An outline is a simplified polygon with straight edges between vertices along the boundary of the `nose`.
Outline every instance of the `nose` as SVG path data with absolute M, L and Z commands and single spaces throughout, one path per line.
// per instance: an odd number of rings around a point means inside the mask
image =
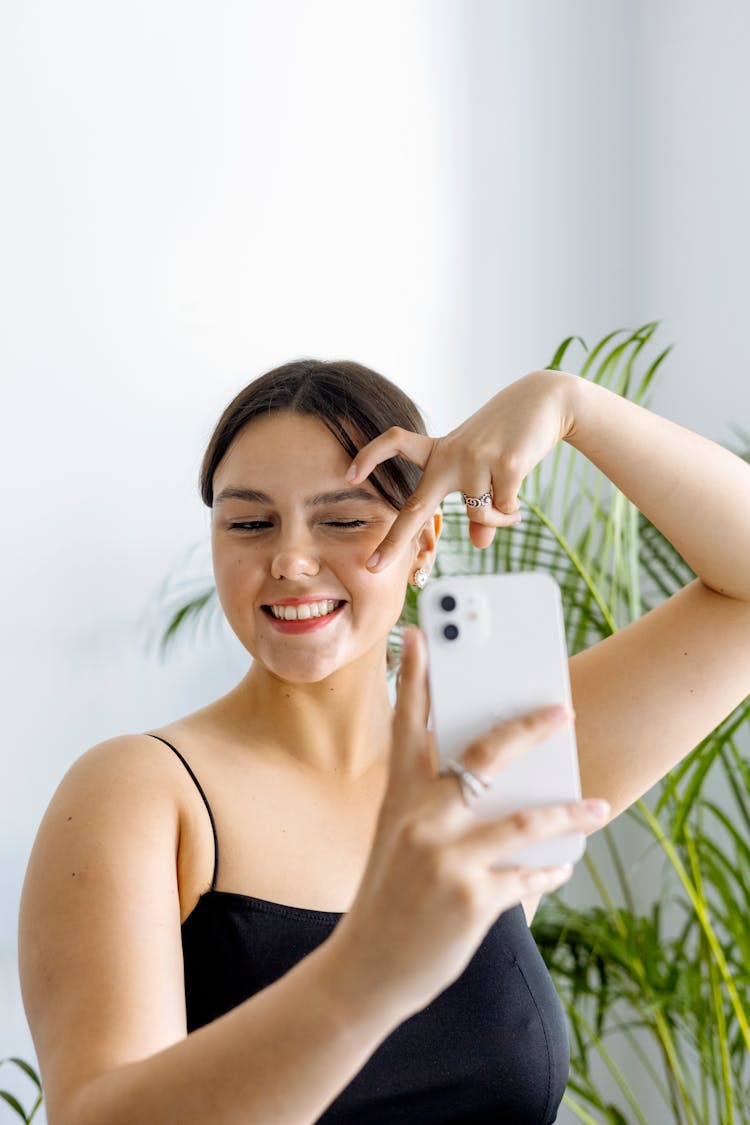
M 298 535 L 292 540 L 289 535 L 285 535 L 274 554 L 271 566 L 271 573 L 274 578 L 295 580 L 301 577 L 313 577 L 320 571 L 320 562 L 312 543 L 306 540 L 304 536 Z

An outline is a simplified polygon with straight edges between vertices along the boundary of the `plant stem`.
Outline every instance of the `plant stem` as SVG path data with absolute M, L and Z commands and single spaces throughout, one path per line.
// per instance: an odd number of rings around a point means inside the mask
M 635 916 L 636 912 L 631 890 L 627 878 L 625 870 L 620 857 L 619 852 L 615 844 L 613 835 L 610 828 L 606 827 L 603 831 L 603 836 L 615 868 L 622 891 L 626 906 L 630 913 Z
M 707 905 L 694 888 L 672 843 L 667 838 L 661 827 L 642 800 L 638 800 L 636 804 L 669 858 L 692 903 L 715 957 L 728 992 L 748 1051 L 750 1051 L 750 1026 L 739 997 L 724 955 L 708 916 Z
M 732 1081 L 727 1040 L 727 1027 L 723 1002 L 717 978 L 716 967 L 711 957 L 710 950 L 707 958 L 711 990 L 718 1027 L 718 1034 L 721 1062 L 722 1083 L 727 1114 L 726 1125 L 734 1125 Z M 703 901 L 706 901 L 694 841 L 689 828 L 685 826 L 685 840 L 690 862 L 698 893 Z M 703 948 L 708 939 L 703 933 L 701 945 Z
M 602 1039 L 579 1010 L 576 1014 L 576 1019 L 581 1023 L 589 1035 L 591 1042 L 597 1051 L 622 1092 L 631 1109 L 633 1110 L 640 1125 L 649 1125 L 643 1114 L 637 1100 L 620 1069 L 605 1046 Z
M 566 1093 L 563 1099 L 563 1103 L 586 1125 L 600 1125 L 595 1118 L 591 1116 L 586 1109 L 573 1099 L 570 1095 Z
M 540 521 L 550 532 L 567 555 L 588 589 L 612 633 L 616 632 L 617 628 L 613 617 L 610 611 L 583 562 L 572 546 L 557 528 L 537 506 L 519 494 L 520 498 Z

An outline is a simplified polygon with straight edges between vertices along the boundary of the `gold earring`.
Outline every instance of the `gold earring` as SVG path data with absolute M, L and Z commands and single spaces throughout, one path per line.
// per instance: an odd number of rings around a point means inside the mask
M 426 570 L 420 567 L 414 573 L 412 577 L 412 585 L 414 588 L 423 589 L 429 576 L 429 572 Z

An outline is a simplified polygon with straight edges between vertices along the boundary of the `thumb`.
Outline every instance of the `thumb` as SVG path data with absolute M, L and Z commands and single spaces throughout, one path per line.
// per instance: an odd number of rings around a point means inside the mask
M 403 633 L 401 666 L 397 684 L 397 695 L 394 713 L 391 758 L 391 772 L 403 774 L 412 770 L 418 761 L 425 739 L 427 716 L 429 712 L 429 691 L 427 677 L 427 661 L 423 634 L 416 626 L 409 626 Z

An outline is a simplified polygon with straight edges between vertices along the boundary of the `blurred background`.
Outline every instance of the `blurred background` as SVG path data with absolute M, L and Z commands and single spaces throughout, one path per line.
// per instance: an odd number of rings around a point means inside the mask
M 2 582 L 3 781 L 0 801 L 0 1054 L 35 1059 L 20 999 L 16 962 L 17 905 L 27 858 L 44 809 L 68 765 L 91 745 L 114 735 L 157 727 L 225 693 L 244 672 L 248 656 L 227 628 L 181 645 L 162 663 L 148 644 L 154 591 L 191 548 L 208 537 L 209 520 L 196 488 L 200 459 L 217 417 L 237 390 L 268 368 L 301 356 L 356 359 L 397 381 L 422 406 L 434 434 L 454 427 L 504 385 L 549 361 L 560 339 L 576 333 L 592 344 L 608 331 L 660 318 L 659 345 L 675 344 L 651 400 L 657 412 L 730 445 L 735 424 L 750 430 L 750 365 L 745 339 L 750 293 L 750 160 L 748 153 L 750 7 L 738 0 L 659 0 L 418 0 L 132 1 L 127 4 L 27 0 L 0 13 L 0 246 L 4 572 Z M 587 894 L 574 878 L 565 895 Z

